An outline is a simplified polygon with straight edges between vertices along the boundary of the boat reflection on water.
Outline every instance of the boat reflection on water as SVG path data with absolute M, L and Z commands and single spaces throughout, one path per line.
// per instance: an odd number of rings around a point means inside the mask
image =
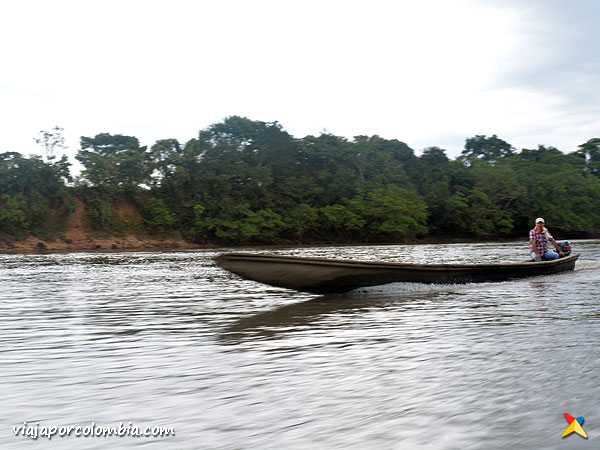
M 345 316 L 359 316 L 365 312 L 384 309 L 391 306 L 397 308 L 403 304 L 408 304 L 412 307 L 437 298 L 441 298 L 454 293 L 458 290 L 468 288 L 474 285 L 427 285 L 416 283 L 393 283 L 383 286 L 378 286 L 361 289 L 342 294 L 320 296 L 304 301 L 285 305 L 239 318 L 224 329 L 219 335 L 219 341 L 224 344 L 234 344 L 249 340 L 271 339 L 283 334 L 287 334 L 309 329 L 313 330 L 329 317 L 334 317 L 338 321 Z M 331 327 L 329 323 L 323 326 Z
M 219 337 L 223 343 L 232 344 L 248 339 L 257 339 L 274 337 L 281 332 L 299 330 L 312 325 L 324 316 L 335 313 L 342 313 L 346 311 L 355 311 L 373 306 L 373 301 L 358 297 L 344 296 L 320 296 L 313 299 L 298 303 L 294 303 L 240 318 L 223 330 Z

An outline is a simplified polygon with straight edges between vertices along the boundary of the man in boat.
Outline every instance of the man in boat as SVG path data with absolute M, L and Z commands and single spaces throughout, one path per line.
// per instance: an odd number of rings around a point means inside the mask
M 530 250 L 530 254 L 533 261 L 538 262 L 544 260 L 553 260 L 559 258 L 559 255 L 564 256 L 563 252 L 556 241 L 549 232 L 545 226 L 545 222 L 543 218 L 540 217 L 536 219 L 536 226 L 529 232 Z M 556 250 L 556 252 L 548 249 L 547 241 L 552 243 Z

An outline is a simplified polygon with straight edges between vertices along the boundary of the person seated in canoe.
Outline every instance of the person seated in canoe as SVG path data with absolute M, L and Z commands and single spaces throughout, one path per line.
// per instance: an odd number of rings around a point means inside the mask
M 545 220 L 541 217 L 536 219 L 536 226 L 529 232 L 530 250 L 531 259 L 536 262 L 544 260 L 554 260 L 560 257 L 565 255 L 556 241 L 545 226 Z M 551 242 L 557 251 L 548 250 L 547 241 Z

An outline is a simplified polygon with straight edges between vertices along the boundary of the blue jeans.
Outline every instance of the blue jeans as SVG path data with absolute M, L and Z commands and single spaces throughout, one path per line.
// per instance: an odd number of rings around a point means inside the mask
M 542 256 L 541 254 L 541 259 L 536 259 L 535 252 L 531 252 L 531 259 L 536 262 L 539 262 L 543 260 L 554 260 L 559 258 L 559 254 L 556 252 L 551 250 L 547 250 Z

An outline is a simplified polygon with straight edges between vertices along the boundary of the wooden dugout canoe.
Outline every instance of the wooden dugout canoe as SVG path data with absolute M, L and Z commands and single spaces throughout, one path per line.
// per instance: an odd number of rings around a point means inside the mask
M 358 288 L 398 282 L 408 282 L 432 284 L 459 284 L 508 280 L 518 278 L 553 274 L 573 270 L 579 254 L 575 254 L 552 261 L 512 263 L 478 264 L 420 264 L 359 261 L 243 253 L 225 253 L 215 259 L 219 266 L 244 278 L 279 287 L 319 294 L 343 293 Z

